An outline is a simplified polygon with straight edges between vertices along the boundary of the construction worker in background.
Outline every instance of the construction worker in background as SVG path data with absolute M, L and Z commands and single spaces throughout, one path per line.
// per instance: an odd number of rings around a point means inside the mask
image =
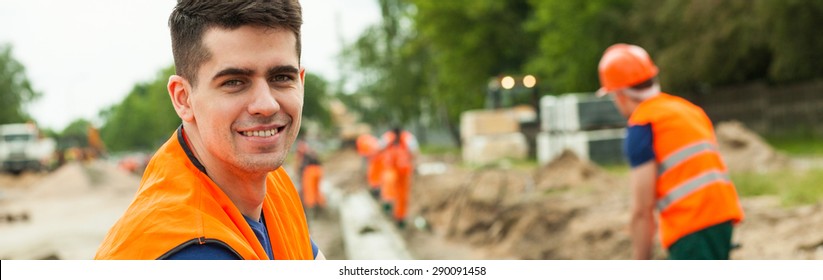
M 294 163 L 295 171 L 297 178 L 297 183 L 298 191 L 302 198 L 303 184 L 303 175 L 306 165 L 305 155 L 310 152 L 310 148 L 307 141 L 305 140 L 304 133 L 299 133 L 295 143 L 295 159 Z
M 358 153 L 363 159 L 363 164 L 365 170 L 364 174 L 369 187 L 369 191 L 375 199 L 379 199 L 380 195 L 381 176 L 380 178 L 382 162 L 379 158 L 378 147 L 379 140 L 370 134 L 361 134 L 356 140 L 356 146 Z
M 300 139 L 298 142 L 298 152 L 300 160 L 299 166 L 300 172 L 301 190 L 303 206 L 310 217 L 316 218 L 325 207 L 325 199 L 320 189 L 320 185 L 323 174 L 323 171 L 319 157 L 315 150 L 311 148 L 305 139 Z
M 397 126 L 382 135 L 378 145 L 381 154 L 382 166 L 382 175 L 381 198 L 384 205 L 384 209 L 389 209 L 397 225 L 401 229 L 405 227 L 405 220 L 408 204 L 415 157 L 418 151 L 418 143 L 413 134 Z
M 305 70 L 300 63 L 302 12 L 297 0 L 246 0 L 234 1 L 212 0 L 179 0 L 169 18 L 176 75 L 170 77 L 167 86 L 171 102 L 182 123 L 165 144 L 155 153 L 147 167 L 135 198 L 122 216 L 110 230 L 97 252 L 95 259 L 325 259 L 309 236 L 307 223 L 297 191 L 282 165 L 300 129 L 304 94 Z
M 638 45 L 616 44 L 607 49 L 600 60 L 598 69 L 601 86 L 596 96 L 611 94 L 615 106 L 629 120 L 625 142 L 625 152 L 631 166 L 630 182 L 633 193 L 630 228 L 633 245 L 633 254 L 636 259 L 651 259 L 653 238 L 656 229 L 654 211 L 659 214 L 660 242 L 668 251 L 670 259 L 729 259 L 733 226 L 743 219 L 743 213 L 734 184 L 730 181 L 726 166 L 719 152 L 712 123 L 702 109 L 684 99 L 661 92 L 657 76 L 659 70 L 646 51 Z
M 89 151 L 93 158 L 102 158 L 106 156 L 106 151 L 105 146 L 100 137 L 98 130 L 91 125 L 87 125 L 87 142 L 89 147 Z

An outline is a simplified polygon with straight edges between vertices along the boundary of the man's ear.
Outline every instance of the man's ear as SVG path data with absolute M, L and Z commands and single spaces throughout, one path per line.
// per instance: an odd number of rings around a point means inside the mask
M 305 77 L 306 71 L 304 67 L 301 67 L 299 73 L 302 87 L 303 86 L 305 86 Z
M 177 75 L 172 75 L 169 79 L 167 87 L 170 98 L 176 112 L 181 119 L 185 122 L 194 122 L 194 116 L 190 97 L 191 95 L 191 84 L 184 78 Z

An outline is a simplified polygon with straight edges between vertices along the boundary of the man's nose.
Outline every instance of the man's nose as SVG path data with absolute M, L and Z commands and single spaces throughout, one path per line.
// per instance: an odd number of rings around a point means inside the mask
M 266 82 L 255 82 L 250 93 L 252 99 L 248 107 L 248 112 L 252 115 L 258 115 L 269 116 L 274 114 L 280 110 L 279 104 L 274 95 L 275 94 Z

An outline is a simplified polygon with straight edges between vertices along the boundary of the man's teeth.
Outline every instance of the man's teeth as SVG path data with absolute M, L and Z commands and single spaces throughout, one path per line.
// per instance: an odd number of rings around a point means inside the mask
M 240 133 L 244 135 L 244 136 L 248 136 L 263 137 L 273 136 L 277 131 L 277 129 L 270 129 L 270 130 L 250 131 L 245 131 Z

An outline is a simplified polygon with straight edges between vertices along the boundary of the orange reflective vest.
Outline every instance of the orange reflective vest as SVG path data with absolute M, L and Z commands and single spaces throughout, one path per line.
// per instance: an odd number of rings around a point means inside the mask
M 369 157 L 373 155 L 377 151 L 378 147 L 378 139 L 370 134 L 363 134 L 358 136 L 356 140 L 356 148 L 360 156 L 365 157 Z
M 95 259 L 164 259 L 183 247 L 193 244 L 223 244 L 243 259 L 269 259 L 264 249 L 238 209 L 218 186 L 204 173 L 204 169 L 192 154 L 185 141 L 181 127 L 155 154 L 147 167 L 135 198 L 125 213 L 110 230 L 97 252 Z M 267 176 L 267 189 L 262 211 L 271 243 L 274 259 L 314 259 L 306 221 L 298 194 L 282 166 Z
M 629 125 L 651 125 L 653 141 L 653 148 L 658 169 L 655 192 L 656 205 L 660 218 L 660 232 L 662 245 L 667 248 L 683 236 L 726 221 L 738 222 L 743 219 L 743 214 L 734 185 L 729 178 L 726 167 L 717 148 L 717 144 L 712 123 L 702 109 L 684 99 L 664 93 L 640 103 L 629 119 Z
M 302 179 L 303 204 L 308 207 L 314 207 L 318 206 L 323 207 L 325 206 L 325 199 L 320 189 L 320 185 L 323 174 L 323 168 L 318 164 L 309 164 L 304 169 Z
M 382 137 L 385 145 L 386 145 L 383 151 L 383 165 L 387 168 L 393 168 L 400 172 L 406 172 L 411 173 L 413 168 L 413 156 L 410 145 L 413 140 L 413 135 L 406 131 L 402 131 L 400 135 L 399 141 L 397 141 L 395 133 L 391 131 L 387 131 Z

